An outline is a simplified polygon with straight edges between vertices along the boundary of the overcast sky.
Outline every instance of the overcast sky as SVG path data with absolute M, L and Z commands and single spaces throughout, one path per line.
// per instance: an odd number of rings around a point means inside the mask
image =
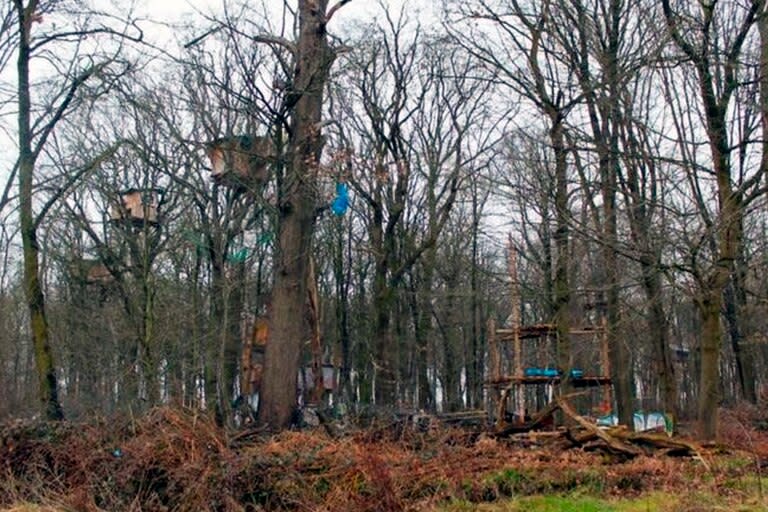
M 134 15 L 149 21 L 141 22 L 141 27 L 147 40 L 171 53 L 176 53 L 189 36 L 190 30 L 174 30 L 165 24 L 180 24 L 196 27 L 192 32 L 205 29 L 210 23 L 207 19 L 218 16 L 223 10 L 226 0 L 136 0 Z M 413 21 L 420 20 L 424 26 L 436 19 L 434 7 L 438 0 L 351 0 L 351 2 L 338 11 L 329 27 L 331 33 L 344 39 L 345 26 L 372 21 L 382 13 L 381 3 L 396 16 L 404 5 L 408 6 L 408 19 Z M 13 147 L 15 136 L 13 120 L 3 119 L 0 125 L 0 180 L 15 161 Z M 0 76 L 7 84 L 13 82 L 14 66 L 10 65 L 5 68 Z M 283 0 L 264 0 L 269 7 L 274 7 L 278 17 Z M 334 5 L 337 0 L 330 0 L 330 5 Z M 53 23 L 50 18 L 43 23 Z M 295 5 L 297 0 L 289 0 Z M 33 74 L 39 70 L 35 67 Z M 251 0 L 257 5 L 257 0 Z M 93 2 L 98 6 L 98 1 Z
M 419 18 L 423 20 L 435 19 L 437 0 L 353 0 L 338 12 L 330 26 L 330 30 L 337 35 L 339 30 L 343 31 L 344 26 L 351 23 L 369 21 L 382 12 L 380 2 L 393 13 L 399 13 L 403 6 L 407 4 L 409 11 L 409 17 Z M 139 0 L 137 12 L 140 16 L 170 22 L 182 21 L 197 24 L 201 23 L 207 15 L 213 15 L 222 11 L 225 0 Z M 283 0 L 264 0 L 269 5 L 273 5 L 278 13 Z M 330 5 L 334 5 L 336 0 L 330 0 Z M 292 4 L 296 4 L 296 0 L 291 0 Z

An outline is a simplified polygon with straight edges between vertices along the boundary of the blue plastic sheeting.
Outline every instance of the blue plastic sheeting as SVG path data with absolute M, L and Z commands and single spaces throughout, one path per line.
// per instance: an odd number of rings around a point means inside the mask
M 639 411 L 634 413 L 634 431 L 646 431 L 650 430 L 661 431 L 671 431 L 671 425 L 666 416 L 660 412 L 652 412 L 646 413 Z M 598 418 L 597 423 L 598 426 L 614 426 L 618 425 L 618 418 L 616 414 L 612 414 Z
M 336 183 L 336 196 L 334 200 L 331 205 L 331 209 L 335 215 L 340 216 L 345 214 L 349 206 L 349 197 L 347 185 L 344 183 Z
M 563 373 L 556 369 L 552 368 L 542 368 L 530 367 L 525 369 L 523 374 L 527 377 L 556 377 Z
M 529 377 L 557 377 L 563 374 L 562 370 L 551 368 L 543 368 L 529 367 L 524 369 L 524 376 Z M 584 370 L 577 368 L 570 369 L 569 375 L 571 378 L 580 379 L 584 377 Z

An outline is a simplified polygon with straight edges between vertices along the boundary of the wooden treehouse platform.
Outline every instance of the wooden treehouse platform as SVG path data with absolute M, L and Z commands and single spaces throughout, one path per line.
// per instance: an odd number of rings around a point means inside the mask
M 486 381 L 486 385 L 492 387 L 506 387 L 510 385 L 560 385 L 563 379 L 560 376 L 554 377 L 514 376 L 508 376 Z M 609 376 L 595 375 L 586 375 L 582 377 L 571 377 L 567 379 L 570 386 L 577 388 L 582 388 L 597 387 L 611 385 L 611 380 Z
M 604 317 L 597 325 L 590 324 L 568 329 L 568 336 L 586 338 L 584 345 L 589 345 L 588 341 L 599 342 L 599 356 L 588 360 L 597 363 L 596 367 L 585 371 L 578 368 L 557 368 L 548 360 L 545 368 L 540 368 L 543 347 L 550 346 L 558 335 L 558 326 L 553 323 L 521 324 L 521 304 L 517 266 L 517 253 L 510 239 L 509 250 L 509 268 L 512 310 L 507 327 L 497 328 L 493 319 L 488 322 L 490 375 L 485 385 L 491 389 L 491 411 L 495 411 L 495 417 L 497 430 L 524 432 L 544 427 L 552 423 L 554 413 L 558 408 L 555 403 L 564 384 L 569 388 L 580 390 L 578 394 L 586 394 L 592 389 L 602 390 L 604 404 L 612 403 L 612 390 L 605 323 Z M 532 396 L 540 403 L 542 394 L 547 395 L 549 403 L 537 411 L 529 411 L 527 400 L 533 393 L 526 393 L 526 387 L 546 387 L 545 393 L 538 392 Z M 539 352 L 531 358 L 531 345 Z M 511 406 L 515 412 L 511 415 L 506 410 Z

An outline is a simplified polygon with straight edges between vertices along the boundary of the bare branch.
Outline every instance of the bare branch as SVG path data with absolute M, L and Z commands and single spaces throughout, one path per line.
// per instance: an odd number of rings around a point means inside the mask
M 98 168 L 102 163 L 113 155 L 124 142 L 119 142 L 108 148 L 98 155 L 92 161 L 78 169 L 69 176 L 65 184 L 56 191 L 45 203 L 36 217 L 34 224 L 34 228 L 36 231 L 48 212 L 60 199 L 66 195 L 77 182 L 87 173 Z
M 223 26 L 217 26 L 219 27 L 214 27 L 210 29 L 201 35 L 197 37 L 182 46 L 184 49 L 188 49 L 196 45 L 202 41 L 209 36 L 214 34 L 218 32 L 224 28 Z
M 352 0 L 339 0 L 327 13 L 325 19 L 326 23 L 327 23 L 331 20 L 335 13 L 345 5 L 349 3 Z
M 256 42 L 265 43 L 271 45 L 280 46 L 288 50 L 294 55 L 298 52 L 295 44 L 288 40 L 284 38 L 271 35 L 263 34 L 249 37 Z

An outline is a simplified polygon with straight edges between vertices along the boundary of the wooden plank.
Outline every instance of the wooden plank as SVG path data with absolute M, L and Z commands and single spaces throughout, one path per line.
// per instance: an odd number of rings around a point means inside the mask
M 531 385 L 554 384 L 556 385 L 560 383 L 561 377 L 536 377 L 514 376 L 506 376 L 488 380 L 484 384 L 492 387 L 513 384 Z M 611 378 L 606 376 L 585 376 L 581 378 L 570 378 L 569 380 L 572 386 L 579 388 L 606 386 L 611 384 Z

